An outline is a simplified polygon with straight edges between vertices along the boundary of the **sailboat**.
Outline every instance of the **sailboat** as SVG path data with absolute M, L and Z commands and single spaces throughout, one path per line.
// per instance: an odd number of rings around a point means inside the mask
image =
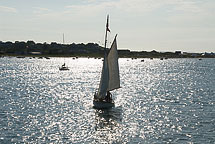
M 60 68 L 59 66 L 59 70 L 69 70 L 69 69 L 65 64 L 65 57 L 64 59 L 64 63 Z M 63 45 L 64 43 L 64 33 L 63 35 Z
M 114 99 L 113 101 L 112 94 L 109 92 L 119 88 L 120 88 L 120 84 L 119 67 L 118 60 L 117 43 L 116 39 L 117 35 L 116 35 L 110 48 L 111 49 L 107 49 L 106 47 L 107 43 L 107 35 L 110 31 L 108 27 L 109 16 L 107 16 L 107 22 L 106 27 L 105 40 L 104 57 L 102 70 L 100 82 L 98 91 L 95 92 L 93 102 L 94 108 L 101 109 L 105 109 L 110 108 L 115 106 Z

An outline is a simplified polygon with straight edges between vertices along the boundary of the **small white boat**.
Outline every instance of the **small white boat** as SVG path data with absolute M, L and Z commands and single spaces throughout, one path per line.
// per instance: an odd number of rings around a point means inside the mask
M 108 21 L 109 17 L 107 17 L 106 31 L 105 38 L 105 42 L 104 57 L 102 70 L 100 82 L 98 92 L 95 92 L 94 96 L 93 105 L 94 105 L 93 107 L 97 109 L 106 109 L 111 108 L 115 106 L 114 102 L 112 98 L 112 93 L 111 95 L 110 91 L 120 88 L 120 84 L 119 67 L 118 60 L 117 43 L 116 39 L 117 35 L 115 37 L 110 49 L 106 50 L 107 38 L 107 32 L 110 31 L 108 27 Z
M 59 70 L 69 70 L 69 69 L 66 65 L 65 67 L 65 62 L 60 68 L 59 66 Z
M 69 66 L 68 68 L 65 64 L 65 57 L 64 59 L 64 63 L 60 68 L 59 66 L 59 70 L 69 70 Z M 64 43 L 64 33 L 63 35 L 63 45 Z

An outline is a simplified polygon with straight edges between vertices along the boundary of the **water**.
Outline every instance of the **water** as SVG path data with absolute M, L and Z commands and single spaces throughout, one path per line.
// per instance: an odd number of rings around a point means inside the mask
M 215 143 L 215 59 L 204 59 L 200 61 L 197 59 L 172 59 L 163 60 L 156 59 L 152 60 L 146 59 L 144 63 L 139 59 L 134 60 L 128 59 L 119 59 L 121 82 L 121 88 L 113 93 L 116 105 L 114 109 L 102 111 L 93 109 L 92 104 L 93 94 L 98 87 L 102 63 L 102 59 L 94 59 L 80 58 L 74 60 L 71 58 L 31 59 L 27 58 L 23 59 L 5 57 L 0 59 L 0 143 Z M 65 61 L 70 68 L 70 71 L 59 71 L 58 68 Z

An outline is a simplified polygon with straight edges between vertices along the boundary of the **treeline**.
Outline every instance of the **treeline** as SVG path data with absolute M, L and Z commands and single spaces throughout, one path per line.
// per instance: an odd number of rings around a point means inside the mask
M 33 41 L 22 42 L 18 41 L 14 42 L 4 42 L 0 41 L 0 55 L 20 55 L 29 56 L 33 55 L 52 56 L 76 56 L 97 57 L 103 57 L 104 55 L 104 48 L 100 46 L 96 43 L 92 43 L 84 44 L 83 43 L 79 44 L 71 43 L 73 44 L 61 44 L 54 42 L 50 44 L 46 43 L 36 43 Z M 215 54 L 213 53 L 188 53 L 179 51 L 171 52 L 158 52 L 154 50 L 153 50 L 149 52 L 145 51 L 138 51 L 122 50 L 118 50 L 120 58 L 121 57 L 142 58 L 205 58 L 215 58 Z
M 103 53 L 104 48 L 95 43 L 82 44 L 84 43 L 78 44 L 73 43 L 71 44 L 61 44 L 54 42 L 50 43 L 52 44 L 42 43 L 36 43 L 33 41 L 21 42 L 18 41 L 14 42 L 0 42 L 0 54 L 19 55 L 62 55 L 79 55 L 83 54 L 87 55 L 88 54 L 92 54 L 99 55 Z

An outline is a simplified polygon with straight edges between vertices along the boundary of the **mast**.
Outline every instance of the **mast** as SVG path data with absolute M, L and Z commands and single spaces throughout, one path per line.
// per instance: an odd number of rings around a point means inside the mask
M 104 54 L 104 58 L 102 70 L 100 82 L 99 87 L 98 96 L 99 98 L 103 98 L 103 99 L 105 98 L 108 87 L 109 79 L 109 72 L 108 68 L 107 55 L 106 49 L 107 47 L 107 42 L 108 30 L 110 33 L 109 27 L 108 29 L 109 25 L 109 15 L 107 15 L 107 20 L 105 34 L 105 41 Z
M 64 46 L 64 41 L 65 43 L 64 36 L 64 32 L 63 35 L 63 48 Z M 65 56 L 64 58 L 64 67 L 65 65 Z
M 64 43 L 64 32 L 63 34 L 63 45 Z
M 107 42 L 107 34 L 108 36 L 107 32 L 109 31 L 110 33 L 109 26 L 109 15 L 107 15 L 107 21 L 106 25 L 105 38 L 105 47 L 104 51 L 106 54 Z

